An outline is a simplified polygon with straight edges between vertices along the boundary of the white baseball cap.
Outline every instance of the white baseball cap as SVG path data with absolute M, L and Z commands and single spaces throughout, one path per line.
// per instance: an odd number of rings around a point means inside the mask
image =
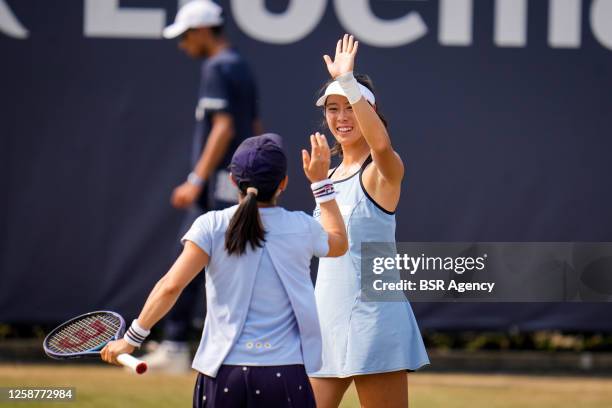
M 330 95 L 336 95 L 347 96 L 338 81 L 333 81 L 326 89 L 324 93 L 316 102 L 316 106 L 324 106 L 327 98 Z M 358 86 L 362 95 L 371 105 L 375 105 L 375 97 L 373 93 L 365 86 L 358 82 Z
M 219 26 L 223 24 L 222 9 L 219 5 L 210 0 L 192 0 L 179 9 L 176 16 L 174 23 L 170 25 L 163 30 L 163 37 L 169 39 L 176 38 L 188 30 L 194 28 Z

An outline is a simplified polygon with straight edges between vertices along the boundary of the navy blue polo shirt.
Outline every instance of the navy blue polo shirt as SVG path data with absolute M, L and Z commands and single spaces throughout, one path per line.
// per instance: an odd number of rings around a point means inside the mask
M 253 122 L 258 117 L 257 100 L 257 91 L 253 75 L 245 60 L 233 49 L 228 48 L 202 62 L 200 87 L 195 115 L 196 120 L 191 165 L 195 166 L 201 155 L 212 126 L 212 120 L 215 113 L 222 112 L 232 115 L 235 133 L 231 143 L 217 170 L 225 170 L 229 166 L 234 151 L 243 140 L 253 135 Z M 214 189 L 215 183 L 213 173 L 207 184 L 209 189 Z

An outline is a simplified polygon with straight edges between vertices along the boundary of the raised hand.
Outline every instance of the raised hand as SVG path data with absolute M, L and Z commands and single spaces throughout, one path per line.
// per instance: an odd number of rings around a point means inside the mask
M 355 58 L 359 44 L 352 35 L 345 34 L 342 39 L 338 40 L 335 55 L 333 62 L 329 55 L 324 55 L 323 58 L 327 66 L 327 68 L 332 78 L 334 79 L 343 74 L 353 71 Z
M 311 149 L 311 155 L 306 150 L 302 150 L 303 167 L 305 175 L 310 181 L 312 183 L 328 178 L 328 174 L 331 161 L 331 156 L 330 149 L 325 136 L 318 132 L 310 135 Z

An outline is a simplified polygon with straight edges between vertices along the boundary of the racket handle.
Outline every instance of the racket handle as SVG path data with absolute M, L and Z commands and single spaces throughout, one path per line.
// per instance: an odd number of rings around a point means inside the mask
M 147 364 L 143 361 L 136 358 L 129 354 L 125 353 L 117 356 L 117 361 L 123 365 L 131 369 L 138 374 L 144 374 L 147 370 Z

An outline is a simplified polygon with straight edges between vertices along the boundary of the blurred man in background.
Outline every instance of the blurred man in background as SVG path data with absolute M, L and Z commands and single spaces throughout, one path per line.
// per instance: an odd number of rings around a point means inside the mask
M 257 113 L 257 91 L 253 76 L 245 60 L 232 48 L 223 31 L 224 22 L 222 8 L 211 0 L 192 0 L 179 9 L 173 24 L 164 29 L 163 36 L 168 39 L 179 38 L 179 48 L 192 58 L 203 59 L 198 100 L 195 112 L 195 130 L 190 172 L 185 181 L 174 189 L 171 199 L 173 207 L 187 211 L 180 233 L 182 237 L 198 216 L 207 211 L 221 209 L 236 204 L 238 200 L 237 189 L 231 184 L 227 168 L 236 147 L 246 138 L 263 132 Z M 176 305 L 168 315 L 164 327 L 164 338 L 155 351 L 144 356 L 150 368 L 178 373 L 189 371 L 191 359 L 187 338 L 194 317 L 201 318 L 205 316 L 194 316 L 200 302 L 204 284 L 204 275 L 202 272 L 184 291 Z

